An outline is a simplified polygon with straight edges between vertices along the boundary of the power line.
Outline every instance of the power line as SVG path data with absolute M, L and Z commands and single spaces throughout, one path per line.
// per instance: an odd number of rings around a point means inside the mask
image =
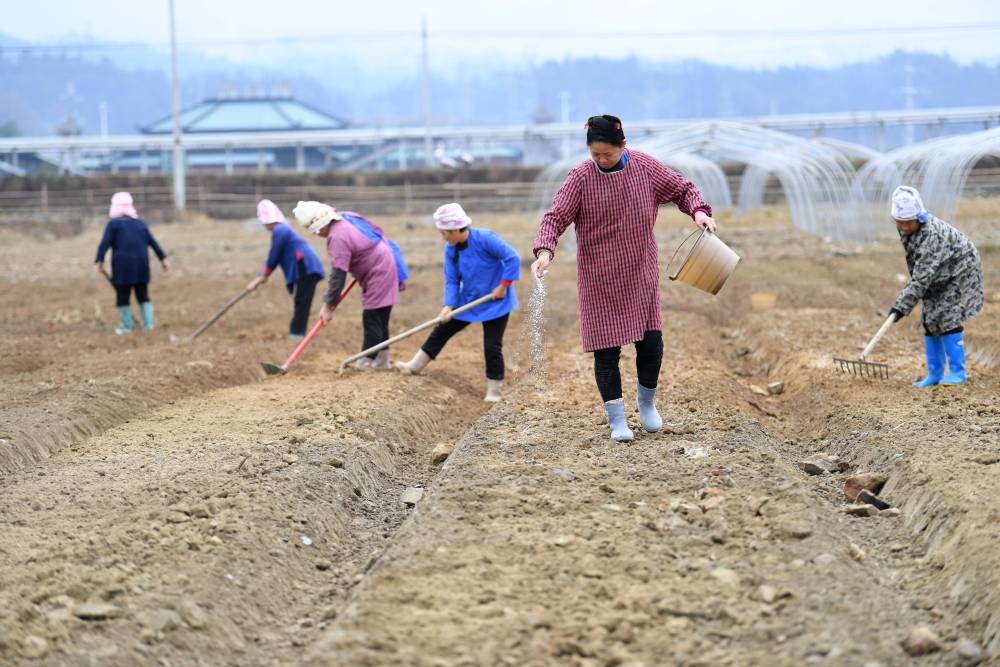
M 591 31 L 543 30 L 539 31 L 509 30 L 480 31 L 442 30 L 431 33 L 428 38 L 446 38 L 450 41 L 476 41 L 486 38 L 529 41 L 541 39 L 702 39 L 707 37 L 728 38 L 807 37 L 850 37 L 854 36 L 1000 32 L 1000 22 L 993 23 L 833 28 L 807 29 L 757 29 L 678 31 Z M 0 54 L 129 49 L 144 48 L 167 48 L 169 44 L 157 42 L 94 42 L 71 43 L 36 43 L 0 47 Z M 389 41 L 404 39 L 421 40 L 420 31 L 367 31 L 318 34 L 307 36 L 296 35 L 294 39 L 297 43 L 370 40 Z M 203 47 L 250 46 L 270 44 L 287 44 L 292 37 L 269 37 L 226 40 L 196 40 L 179 43 L 183 47 Z

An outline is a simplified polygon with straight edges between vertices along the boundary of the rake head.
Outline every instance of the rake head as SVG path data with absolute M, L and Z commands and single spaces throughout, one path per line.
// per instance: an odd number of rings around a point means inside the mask
M 889 372 L 887 364 L 875 362 L 871 362 L 858 359 L 852 360 L 838 358 L 834 358 L 834 362 L 838 367 L 841 373 L 862 377 L 880 379 L 889 379 Z

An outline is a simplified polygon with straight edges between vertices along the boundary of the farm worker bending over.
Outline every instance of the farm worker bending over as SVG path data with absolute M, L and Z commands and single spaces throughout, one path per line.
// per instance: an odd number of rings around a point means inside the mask
M 510 312 L 517 308 L 517 299 L 512 285 L 520 276 L 520 255 L 493 231 L 471 227 L 471 219 L 459 204 L 451 203 L 438 208 L 434 215 L 435 224 L 445 242 L 443 264 L 445 279 L 442 319 L 410 362 L 395 364 L 401 370 L 415 375 L 420 372 L 439 354 L 450 338 L 474 322 L 482 322 L 483 330 L 487 391 L 484 400 L 492 402 L 501 400 L 500 391 L 505 372 L 502 350 L 503 338 Z M 491 293 L 494 299 L 453 317 L 450 311 Z
M 148 285 L 150 278 L 148 247 L 152 247 L 160 261 L 164 271 L 169 270 L 169 263 L 164 252 L 145 224 L 137 215 L 132 196 L 127 192 L 117 192 L 112 197 L 109 214 L 110 219 L 106 227 L 96 255 L 96 270 L 107 276 L 103 263 L 105 255 L 110 248 L 112 253 L 111 264 L 112 273 L 110 278 L 116 291 L 116 303 L 120 316 L 120 326 L 115 330 L 115 334 L 127 334 L 133 332 L 133 319 L 130 303 L 130 295 L 133 290 L 139 304 L 144 329 L 151 331 L 154 327 L 153 308 L 148 295 Z
M 312 232 L 326 239 L 331 269 L 320 317 L 328 322 L 339 299 L 349 273 L 357 280 L 362 289 L 363 350 L 387 340 L 389 336 L 389 320 L 392 308 L 399 300 L 399 294 L 407 277 L 406 266 L 397 245 L 386 239 L 381 229 L 357 213 L 337 211 L 328 205 L 313 201 L 300 202 L 293 212 L 296 218 Z M 389 350 L 385 348 L 376 354 L 358 360 L 354 366 L 362 370 L 390 369 Z
M 276 267 L 280 266 L 284 275 L 288 292 L 293 295 L 294 306 L 293 317 L 289 326 L 289 338 L 302 339 L 306 332 L 316 286 L 324 277 L 321 260 L 313 248 L 290 227 L 278 206 L 268 199 L 263 199 L 257 205 L 257 216 L 262 225 L 271 233 L 271 245 L 265 264 L 258 276 L 247 285 L 246 289 L 251 292 L 266 282 Z
M 984 282 L 980 257 L 975 245 L 954 227 L 930 214 L 924 206 L 918 191 L 912 187 L 900 186 L 892 194 L 891 213 L 904 248 L 910 277 L 891 309 L 897 320 L 910 313 L 919 300 L 923 299 L 922 322 L 925 332 L 925 349 L 928 373 L 925 379 L 912 383 L 916 388 L 942 384 L 961 384 L 967 379 L 963 330 L 965 321 L 981 311 L 984 301 Z M 946 359 L 949 373 L 945 374 Z
M 715 230 L 710 208 L 692 183 L 648 154 L 627 149 L 621 122 L 616 116 L 593 116 L 586 123 L 586 139 L 592 157 L 571 170 L 543 218 L 532 249 L 536 258 L 531 271 L 540 278 L 553 259 L 558 239 L 571 224 L 575 224 L 577 243 L 577 278 L 583 351 L 594 353 L 594 372 L 614 441 L 632 441 L 633 435 L 626 420 L 619 367 L 620 346 L 628 344 L 636 345 L 637 401 L 641 424 L 648 433 L 662 429 L 662 420 L 654 404 L 663 350 L 657 242 L 653 230 L 659 206 L 672 201 L 700 227 Z

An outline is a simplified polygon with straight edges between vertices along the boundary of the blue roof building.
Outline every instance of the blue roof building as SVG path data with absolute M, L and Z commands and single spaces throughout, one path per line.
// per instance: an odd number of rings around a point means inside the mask
M 199 133 L 255 132 L 270 132 L 314 130 L 335 130 L 347 127 L 347 122 L 303 103 L 289 96 L 281 97 L 259 97 L 237 98 L 219 97 L 207 99 L 181 113 L 182 132 L 186 134 Z M 173 121 L 171 115 L 140 129 L 143 134 L 170 134 L 173 130 Z

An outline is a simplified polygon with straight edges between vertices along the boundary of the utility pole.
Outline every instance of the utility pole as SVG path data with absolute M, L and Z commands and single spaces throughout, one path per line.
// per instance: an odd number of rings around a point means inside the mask
M 103 138 L 108 136 L 108 105 L 104 100 L 98 104 L 100 127 L 100 134 Z
M 569 102 L 570 92 L 565 90 L 560 92 L 561 122 L 564 127 L 569 125 Z M 566 159 L 569 154 L 569 142 L 570 138 L 569 134 L 564 131 L 561 138 L 561 159 Z
M 431 124 L 431 96 L 429 74 L 429 55 L 427 22 L 426 17 L 422 17 L 422 68 L 422 102 L 424 121 L 424 128 L 425 132 L 424 143 L 425 165 L 428 167 L 432 166 L 432 153 Z
M 915 96 L 917 91 L 914 85 L 913 77 L 915 70 L 908 56 L 904 70 L 904 86 L 903 90 L 904 98 L 904 108 L 908 111 L 912 111 L 915 106 Z M 913 124 L 909 122 L 904 125 L 904 145 L 912 145 L 915 140 L 915 129 Z
M 185 158 L 181 141 L 181 126 L 180 113 L 181 109 L 177 68 L 177 51 L 174 4 L 174 0 L 169 0 L 171 53 L 171 97 L 173 121 L 173 192 L 175 209 L 179 212 L 183 212 L 186 207 L 185 166 Z

